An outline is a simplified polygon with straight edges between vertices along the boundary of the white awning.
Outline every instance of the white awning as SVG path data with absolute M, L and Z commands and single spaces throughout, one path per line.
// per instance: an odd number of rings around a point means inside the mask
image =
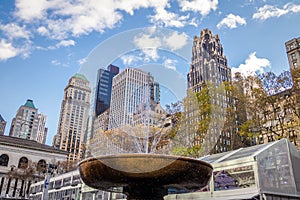
M 217 197 L 212 197 L 206 200 L 241 200 L 252 199 L 256 197 L 258 197 L 258 198 L 255 199 L 259 200 L 258 194 L 259 195 L 258 193 L 253 193 L 255 194 L 242 194 L 236 195 Z
M 246 188 L 244 189 L 217 191 L 212 192 L 214 193 L 206 192 L 196 192 L 190 193 L 178 194 L 168 195 L 163 198 L 166 200 L 188 200 L 192 199 L 199 200 L 241 200 L 252 199 L 259 195 L 259 193 L 257 189 L 253 188 Z

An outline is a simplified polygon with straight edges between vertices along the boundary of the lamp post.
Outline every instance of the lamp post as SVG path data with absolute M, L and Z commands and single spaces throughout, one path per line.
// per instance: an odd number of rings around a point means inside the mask
M 44 180 L 43 189 L 43 200 L 48 200 L 49 196 L 48 192 L 49 186 L 48 187 L 50 180 L 50 178 L 53 173 L 54 169 L 58 168 L 57 167 L 56 165 L 52 164 L 47 164 L 46 175 Z

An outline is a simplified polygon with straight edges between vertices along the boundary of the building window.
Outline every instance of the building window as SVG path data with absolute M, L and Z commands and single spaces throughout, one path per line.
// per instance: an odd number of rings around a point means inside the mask
M 291 56 L 292 59 L 296 59 L 296 54 L 294 53 L 292 53 Z
M 28 159 L 25 157 L 21 157 L 19 160 L 18 168 L 20 168 L 24 169 L 28 167 Z
M 9 158 L 7 154 L 2 154 L 0 157 L 0 166 L 8 166 L 8 164 Z
M 47 168 L 46 163 L 46 161 L 42 159 L 43 160 L 39 160 L 37 164 L 37 171 L 43 173 L 47 172 L 46 171 L 46 166 Z
M 298 67 L 297 66 L 297 62 L 294 62 L 293 65 L 294 68 Z

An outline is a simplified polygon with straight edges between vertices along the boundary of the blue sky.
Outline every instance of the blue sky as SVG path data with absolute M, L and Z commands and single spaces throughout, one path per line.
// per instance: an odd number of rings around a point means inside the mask
M 204 27 L 212 30 L 214 34 L 219 34 L 229 66 L 235 70 L 239 70 L 245 73 L 253 71 L 272 71 L 278 74 L 284 70 L 288 70 L 288 65 L 284 43 L 293 38 L 300 36 L 300 0 L 281 1 L 269 0 L 194 0 L 92 0 L 5 0 L 0 2 L 0 82 L 1 88 L 0 113 L 7 122 L 6 134 L 8 134 L 11 121 L 20 105 L 24 104 L 27 99 L 32 99 L 39 112 L 46 114 L 48 130 L 47 144 L 51 144 L 53 137 L 56 133 L 61 103 L 64 89 L 72 75 L 78 72 L 84 73 L 91 81 L 91 87 L 93 87 L 96 70 L 101 67 L 105 68 L 110 62 L 123 68 L 128 67 L 137 67 L 150 71 L 162 85 L 166 94 L 177 99 L 181 99 L 186 87 L 186 73 L 188 72 L 191 52 L 191 42 L 194 36 L 199 34 Z

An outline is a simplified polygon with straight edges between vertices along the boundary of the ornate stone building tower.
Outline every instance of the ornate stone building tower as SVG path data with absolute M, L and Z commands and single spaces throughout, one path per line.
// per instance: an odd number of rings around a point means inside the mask
M 194 123 L 186 127 L 194 127 L 194 130 L 189 130 L 189 137 L 193 137 L 194 145 L 200 145 L 203 150 L 204 148 L 204 154 L 221 152 L 230 150 L 232 147 L 232 133 L 234 129 L 231 123 L 228 122 L 226 117 L 227 111 L 225 110 L 229 107 L 231 100 L 222 83 L 226 82 L 231 83 L 231 70 L 227 64 L 227 59 L 224 53 L 222 44 L 218 35 L 213 35 L 211 31 L 207 29 L 203 29 L 201 32 L 199 37 L 195 36 L 193 43 L 191 64 L 189 73 L 187 74 L 188 90 L 188 96 L 185 103 L 185 113 L 187 113 L 187 123 Z M 198 101 L 195 93 L 199 93 L 205 89 L 209 97 L 205 100 L 208 102 L 200 102 Z M 209 114 L 205 111 L 204 107 L 210 105 Z M 194 105 L 195 101 L 199 105 Z M 193 97 L 196 100 L 192 100 Z
M 300 89 L 300 37 L 299 37 L 288 41 L 285 43 L 287 55 L 291 72 L 292 73 L 292 77 L 295 89 Z
M 89 82 L 85 76 L 80 74 L 76 74 L 71 77 L 68 84 L 64 90 L 64 98 L 62 102 L 59 121 L 57 134 L 54 136 L 53 146 L 59 149 L 69 152 L 68 159 L 70 161 L 78 161 L 83 158 L 84 145 L 84 141 L 86 133 L 89 113 L 90 105 L 90 97 L 91 91 L 89 86 Z
M 227 59 L 223 52 L 223 48 L 218 35 L 213 35 L 211 31 L 207 29 L 203 29 L 200 34 L 200 37 L 195 36 L 193 45 L 192 50 L 192 58 L 189 72 L 187 76 L 188 82 L 188 89 L 192 89 L 192 91 L 197 92 L 201 91 L 202 87 L 208 82 L 215 83 L 217 86 L 224 81 L 231 82 L 231 69 L 227 65 Z
M 289 40 L 285 43 L 287 56 L 288 58 L 291 73 L 293 82 L 293 87 L 291 91 L 293 95 L 293 99 L 295 99 L 294 103 L 291 110 L 294 110 L 295 117 L 298 121 L 297 126 L 293 127 L 289 134 L 290 141 L 291 141 L 296 145 L 299 150 L 300 148 L 300 136 L 299 129 L 300 99 L 300 37 Z

